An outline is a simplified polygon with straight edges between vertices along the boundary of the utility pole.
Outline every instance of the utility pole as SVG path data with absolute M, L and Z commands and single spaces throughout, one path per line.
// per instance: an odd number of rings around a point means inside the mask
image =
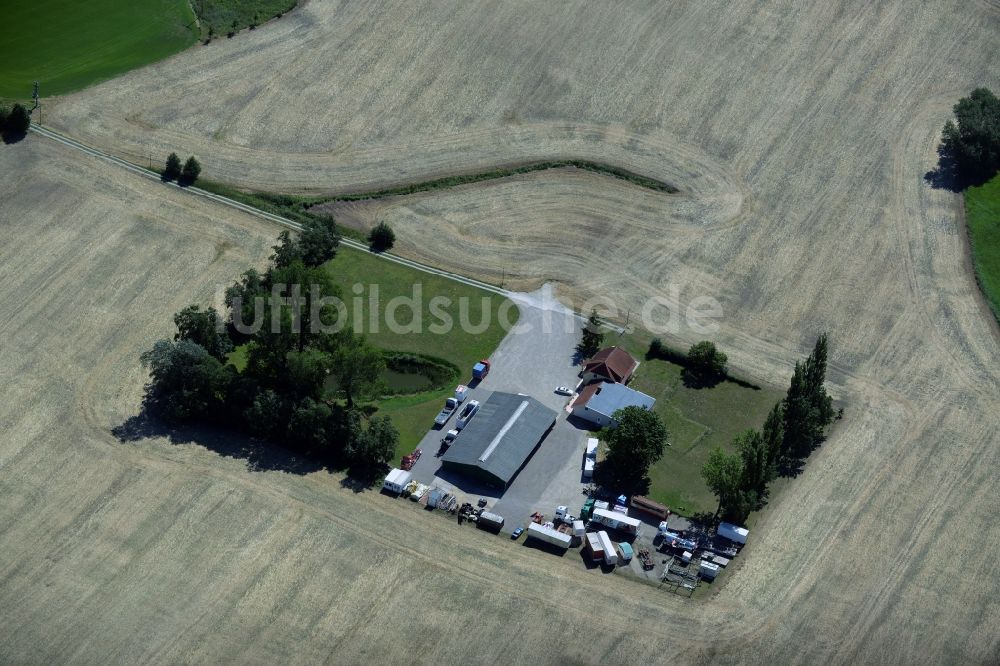
M 33 82 L 33 95 L 34 106 L 32 110 L 36 109 L 39 111 L 38 120 L 38 124 L 41 125 L 42 124 L 41 117 L 42 114 L 39 96 L 39 84 L 37 80 Z

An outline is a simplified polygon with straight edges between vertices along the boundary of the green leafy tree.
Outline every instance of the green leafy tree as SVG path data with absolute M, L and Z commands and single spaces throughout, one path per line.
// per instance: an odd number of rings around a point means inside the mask
M 339 297 L 341 293 L 330 273 L 320 266 L 306 266 L 300 258 L 292 261 L 289 265 L 275 268 L 271 273 L 270 280 L 272 285 L 281 286 L 281 292 L 286 301 L 275 308 L 273 303 L 269 309 L 267 331 L 273 331 L 277 327 L 289 326 L 295 337 L 298 351 L 303 351 L 306 346 L 315 342 L 336 324 L 339 313 L 335 303 L 328 302 L 324 299 Z M 277 310 L 279 320 L 272 319 Z M 266 334 L 263 329 L 257 336 Z
M 141 356 L 142 363 L 150 369 L 151 382 L 147 392 L 147 401 L 170 419 L 178 421 L 188 421 L 214 415 L 224 403 L 227 390 L 234 377 L 235 371 L 230 365 L 228 369 L 201 346 L 188 340 L 174 342 L 159 339 L 152 348 Z
M 783 402 L 784 416 L 784 433 L 783 454 L 793 458 L 800 458 L 806 455 L 820 443 L 824 437 L 826 428 L 832 423 L 834 412 L 831 399 L 825 388 L 825 380 L 828 340 L 825 334 L 818 339 L 813 351 L 804 362 L 797 362 L 793 374 L 787 394 Z
M 264 389 L 256 394 L 251 403 L 245 411 L 244 418 L 249 429 L 255 434 L 273 440 L 279 439 L 286 430 L 286 424 L 288 420 L 288 411 L 286 402 L 274 389 Z
M 391 227 L 385 222 L 379 222 L 370 232 L 368 238 L 371 248 L 378 252 L 386 251 L 392 248 L 396 239 L 395 234 Z
M 288 428 L 289 439 L 298 446 L 310 452 L 321 452 L 329 449 L 332 435 L 331 430 L 332 413 L 330 407 L 323 403 L 307 397 L 297 404 L 292 410 L 289 421 Z
M 185 163 L 182 170 L 180 181 L 189 185 L 195 183 L 201 172 L 201 166 L 197 159 L 192 155 Z
M 397 430 L 388 417 L 382 416 L 372 418 L 365 430 L 360 427 L 360 419 L 355 411 L 350 411 L 346 430 L 350 433 L 345 451 L 352 475 L 364 478 L 369 478 L 383 470 L 385 465 L 394 458 L 399 436 Z
M 769 413 L 763 427 L 762 437 L 767 453 L 767 477 L 768 483 L 777 476 L 777 470 L 783 446 L 784 436 L 784 407 L 782 402 L 777 402 Z
M 631 406 L 616 411 L 612 416 L 617 425 L 614 429 L 608 430 L 605 436 L 608 448 L 608 453 L 601 471 L 602 484 L 613 487 L 627 494 L 633 494 L 645 492 L 648 482 L 648 469 L 662 457 L 668 434 L 667 428 L 656 413 L 635 406 Z
M 744 511 L 743 481 L 744 477 L 743 464 L 740 456 L 736 454 L 730 454 L 719 448 L 715 448 L 710 454 L 702 469 L 702 475 L 709 489 L 715 494 L 719 501 L 716 514 L 742 522 Z
M 716 348 L 715 344 L 709 341 L 701 341 L 691 346 L 687 355 L 688 366 L 691 371 L 702 377 L 725 377 L 727 370 L 727 356 Z
M 601 327 L 601 322 L 597 314 L 594 308 L 582 332 L 581 340 L 577 347 L 577 350 L 582 358 L 586 359 L 595 355 L 603 346 L 604 338 Z
M 767 494 L 767 489 L 769 472 L 768 468 L 767 449 L 763 438 L 758 431 L 750 429 L 737 436 L 734 443 L 741 459 L 742 471 L 742 480 L 740 488 L 754 508 L 760 506 Z
M 339 393 L 344 397 L 348 408 L 352 408 L 356 400 L 372 396 L 382 388 L 381 376 L 385 366 L 383 355 L 359 336 L 354 335 L 349 331 L 345 331 L 339 338 L 335 349 L 332 353 L 332 362 L 333 372 L 336 376 Z
M 297 252 L 306 266 L 319 266 L 335 256 L 340 240 L 333 217 L 325 216 L 317 219 L 311 219 L 304 223 L 303 229 L 299 236 L 297 244 Z
M 278 243 L 272 247 L 273 253 L 270 257 L 271 262 L 275 268 L 283 268 L 289 266 L 295 261 L 302 261 L 302 257 L 299 246 L 292 237 L 289 231 L 286 230 L 279 233 L 278 239 Z
M 179 157 L 175 152 L 171 152 L 167 157 L 164 170 L 162 176 L 164 180 L 173 180 L 179 178 L 181 174 L 181 163 Z
M 956 121 L 948 120 L 943 129 L 940 152 L 954 161 L 963 177 L 968 180 L 978 182 L 987 180 L 1000 169 L 1000 100 L 987 88 L 977 88 L 967 97 L 961 99 L 954 107 Z
M 322 397 L 326 380 L 330 372 L 331 360 L 327 354 L 319 350 L 313 349 L 307 349 L 302 351 L 294 351 L 288 352 L 286 360 L 287 374 L 287 386 L 286 395 L 297 397 L 311 398 L 317 400 Z
M 267 292 L 266 278 L 253 268 L 244 273 L 240 280 L 225 291 L 225 303 L 229 311 L 231 320 L 237 331 L 248 335 L 258 315 L 263 316 L 263 313 L 256 312 L 257 300 L 266 296 Z M 260 305 L 266 305 L 262 299 Z
M 178 330 L 174 340 L 189 340 L 203 347 L 208 353 L 221 362 L 225 363 L 233 346 L 224 330 L 224 325 L 215 309 L 210 307 L 206 311 L 201 311 L 198 305 L 192 305 L 174 315 L 174 322 Z

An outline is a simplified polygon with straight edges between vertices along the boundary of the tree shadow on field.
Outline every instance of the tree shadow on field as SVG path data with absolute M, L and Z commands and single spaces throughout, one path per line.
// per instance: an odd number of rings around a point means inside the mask
M 167 422 L 146 408 L 110 431 L 120 442 L 133 443 L 152 438 L 164 438 L 174 445 L 199 445 L 223 457 L 244 460 L 249 471 L 278 471 L 302 475 L 326 469 L 325 465 L 314 459 L 295 453 L 271 443 L 253 439 L 237 433 L 231 433 L 209 426 L 197 424 L 178 425 Z
M 698 373 L 684 367 L 681 374 L 682 383 L 687 388 L 698 390 L 701 389 L 708 389 L 713 388 L 725 380 L 725 377 L 715 374 L 708 374 Z
M 964 188 L 957 163 L 947 152 L 940 148 L 938 149 L 939 160 L 937 166 L 924 174 L 924 180 L 935 189 L 944 189 L 953 192 L 959 192 Z

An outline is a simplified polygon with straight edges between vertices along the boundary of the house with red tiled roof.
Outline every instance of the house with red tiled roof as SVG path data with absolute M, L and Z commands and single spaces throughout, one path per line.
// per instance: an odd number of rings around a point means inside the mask
M 599 380 L 623 384 L 627 384 L 638 366 L 638 362 L 623 349 L 613 346 L 599 351 L 584 364 L 582 375 L 583 384 L 587 384 Z

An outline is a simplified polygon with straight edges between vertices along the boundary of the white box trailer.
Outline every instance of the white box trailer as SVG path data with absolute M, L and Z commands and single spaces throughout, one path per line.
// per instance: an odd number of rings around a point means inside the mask
M 574 520 L 572 524 L 573 528 L 573 536 L 582 538 L 586 532 L 584 522 L 581 520 Z
M 738 544 L 745 545 L 749 534 L 749 531 L 745 528 L 737 526 L 727 522 L 721 522 L 718 528 L 718 534 Z
M 586 548 L 594 562 L 602 560 L 604 556 L 604 547 L 597 532 L 591 532 L 586 534 Z
M 569 548 L 572 540 L 571 536 L 557 530 L 534 523 L 530 523 L 527 528 L 527 536 L 563 549 Z
M 594 508 L 592 517 L 592 521 L 609 528 L 614 529 L 633 536 L 638 536 L 641 530 L 642 521 L 618 512 L 605 509 Z
M 585 478 L 592 478 L 595 467 L 599 441 L 595 438 L 588 438 L 585 450 L 585 454 L 583 464 L 583 474 Z
M 411 472 L 395 468 L 389 472 L 383 483 L 383 488 L 388 491 L 396 494 L 400 494 L 412 480 L 412 476 Z
M 597 533 L 603 553 L 604 562 L 611 566 L 617 566 L 618 558 L 614 543 L 605 531 L 601 531 Z
M 703 560 L 702 560 L 699 566 L 699 572 L 702 577 L 709 580 L 713 580 L 718 575 L 720 568 L 717 564 Z
M 476 523 L 478 528 L 499 532 L 502 528 L 505 522 L 503 517 L 497 514 L 483 511 L 478 517 Z

